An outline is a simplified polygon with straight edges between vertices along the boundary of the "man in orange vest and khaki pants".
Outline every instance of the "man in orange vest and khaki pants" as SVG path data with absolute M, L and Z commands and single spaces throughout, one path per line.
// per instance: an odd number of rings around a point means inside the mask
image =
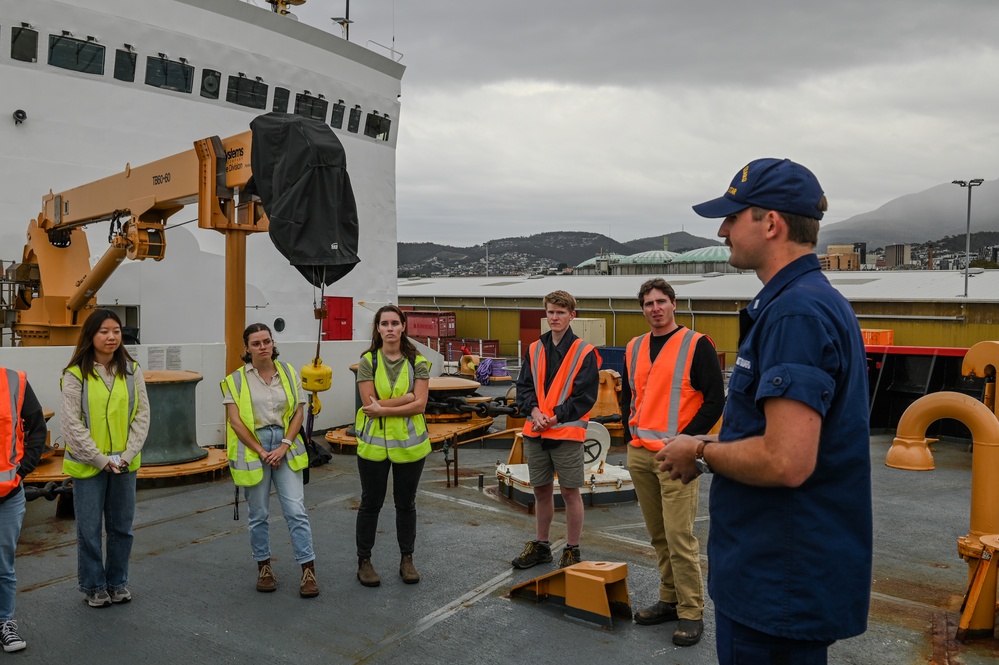
M 589 413 L 596 401 L 599 385 L 599 363 L 593 346 L 576 337 L 569 324 L 576 316 L 576 300 L 566 291 L 554 291 L 543 298 L 547 320 L 551 330 L 531 345 L 522 365 L 517 384 L 517 402 L 521 413 L 527 414 L 523 432 L 523 447 L 535 496 L 537 540 L 528 541 L 522 553 L 511 562 L 514 567 L 525 568 L 552 561 L 549 534 L 554 514 L 554 473 L 558 474 L 561 495 L 566 509 L 567 543 L 559 562 L 561 568 L 580 562 L 579 542 L 583 520 L 583 507 L 580 490 L 585 481 L 583 450 Z
M 635 613 L 635 622 L 646 626 L 677 620 L 672 642 L 680 646 L 690 646 L 699 642 L 703 629 L 704 594 L 699 561 L 699 545 L 693 529 L 698 503 L 698 480 L 685 485 L 679 480 L 670 480 L 669 473 L 660 471 L 655 455 L 665 445 L 663 440 L 682 433 L 696 436 L 706 434 L 718 420 L 724 407 L 724 384 L 715 347 L 707 336 L 679 325 L 675 320 L 676 299 L 674 289 L 660 277 L 643 282 L 638 297 L 651 331 L 633 339 L 627 345 L 620 397 L 622 413 L 628 416 L 623 438 L 629 443 L 628 466 L 651 541 L 657 555 L 660 578 L 659 601 Z

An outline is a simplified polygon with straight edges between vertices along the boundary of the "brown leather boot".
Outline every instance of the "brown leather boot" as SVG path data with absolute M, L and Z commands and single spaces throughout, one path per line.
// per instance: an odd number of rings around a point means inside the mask
M 380 578 L 373 567 L 370 558 L 359 558 L 357 577 L 359 581 L 363 586 L 370 587 L 375 587 L 380 586 Z
M 276 578 L 270 564 L 270 558 L 258 562 L 258 575 L 256 587 L 257 591 L 262 592 L 274 592 L 277 588 Z
M 413 563 L 413 558 L 412 554 L 404 554 L 401 558 L 399 573 L 405 584 L 415 584 L 419 582 L 421 578 Z
M 314 597 L 320 594 L 315 575 L 314 561 L 310 561 L 302 564 L 302 576 L 300 588 L 300 596 L 304 598 Z

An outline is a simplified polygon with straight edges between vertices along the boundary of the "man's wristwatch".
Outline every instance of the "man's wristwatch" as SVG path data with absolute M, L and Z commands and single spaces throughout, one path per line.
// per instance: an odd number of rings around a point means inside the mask
M 704 457 L 704 450 L 709 441 L 703 441 L 703 439 L 696 449 L 695 460 L 695 465 L 699 472 L 703 474 L 711 474 L 712 470 Z

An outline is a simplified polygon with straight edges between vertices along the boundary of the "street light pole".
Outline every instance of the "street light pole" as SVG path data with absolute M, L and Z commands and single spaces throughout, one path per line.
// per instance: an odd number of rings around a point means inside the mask
M 489 240 L 485 244 L 485 276 L 488 277 L 489 275 Z
M 952 183 L 968 189 L 967 218 L 966 245 L 965 266 L 964 297 L 968 297 L 969 267 L 970 269 L 970 242 L 971 204 L 972 190 L 974 186 L 979 186 L 983 183 L 983 179 L 978 178 L 967 181 L 957 180 L 952 181 Z

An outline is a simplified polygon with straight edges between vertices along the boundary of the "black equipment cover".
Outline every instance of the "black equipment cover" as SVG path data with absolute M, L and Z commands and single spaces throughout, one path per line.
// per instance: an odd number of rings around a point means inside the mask
M 255 118 L 250 125 L 252 131 L 251 176 L 245 191 L 258 195 L 269 219 L 269 234 L 275 246 L 314 286 L 329 285 L 346 275 L 358 262 L 358 219 L 356 205 L 346 167 L 346 157 L 342 145 L 330 127 L 323 122 L 285 113 L 269 113 Z

